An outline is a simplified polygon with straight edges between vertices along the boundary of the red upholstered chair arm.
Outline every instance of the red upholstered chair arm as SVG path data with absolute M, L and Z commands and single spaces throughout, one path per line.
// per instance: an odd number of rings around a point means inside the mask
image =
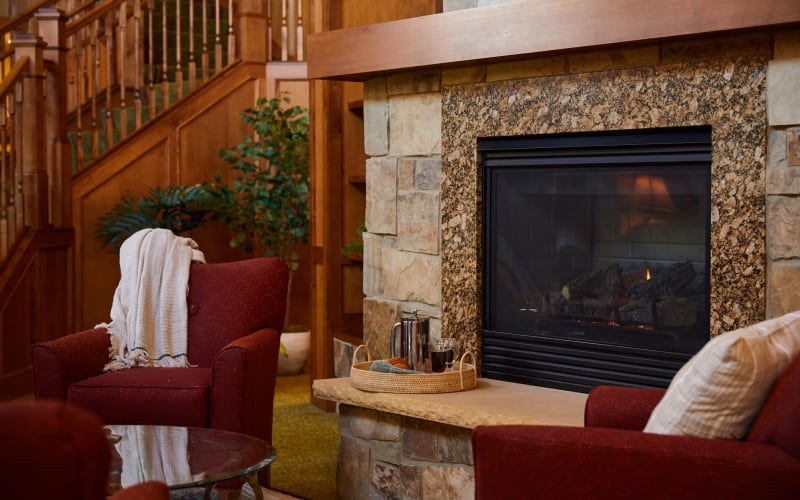
M 218 353 L 214 360 L 212 367 L 210 427 L 240 432 L 258 437 L 271 443 L 272 435 L 272 412 L 280 338 L 280 334 L 272 329 L 263 329 L 231 342 Z
M 585 427 L 604 427 L 633 430 L 643 430 L 653 410 L 661 399 L 665 391 L 665 389 L 635 388 L 600 385 L 592 389 L 588 395 L 585 407 L 584 421 Z
M 515 425 L 477 427 L 472 434 L 477 499 L 538 498 L 647 498 L 651 499 L 670 498 L 768 498 L 772 499 L 795 498 L 800 486 L 800 461 L 774 446 L 736 441 L 703 439 L 683 436 L 665 436 L 625 430 L 602 428 L 578 428 Z
M 34 344 L 31 349 L 31 353 L 34 370 L 34 392 L 37 399 L 44 398 L 66 400 L 67 389 L 72 382 L 77 381 L 100 374 L 109 358 L 109 338 L 105 328 L 97 328 L 72 334 L 47 342 Z
M 169 488 L 164 482 L 149 481 L 129 486 L 119 491 L 109 497 L 109 500 L 168 500 L 170 496 Z

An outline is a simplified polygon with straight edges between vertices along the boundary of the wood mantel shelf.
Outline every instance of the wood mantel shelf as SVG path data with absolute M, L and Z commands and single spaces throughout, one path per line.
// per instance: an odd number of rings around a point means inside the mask
M 800 24 L 800 2 L 796 0 L 732 0 L 722 3 L 717 0 L 600 0 L 590 1 L 530 0 L 462 10 L 308 35 L 308 78 L 362 81 L 384 73 L 439 67 L 448 67 L 526 58 L 540 54 L 641 43 L 780 26 Z

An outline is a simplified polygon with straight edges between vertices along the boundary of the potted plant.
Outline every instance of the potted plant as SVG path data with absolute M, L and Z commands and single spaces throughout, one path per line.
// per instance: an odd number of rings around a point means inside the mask
M 268 256 L 278 256 L 286 262 L 290 271 L 289 289 L 292 285 L 292 276 L 299 266 L 298 245 L 307 242 L 310 228 L 309 183 L 309 129 L 307 109 L 291 105 L 289 97 L 285 93 L 272 98 L 259 98 L 255 107 L 248 109 L 241 115 L 243 121 L 252 127 L 253 135 L 248 135 L 236 146 L 220 151 L 220 155 L 236 173 L 237 177 L 228 185 L 221 185 L 216 189 L 226 208 L 219 216 L 219 220 L 226 225 L 231 234 L 230 245 L 248 251 L 255 249 Z M 289 356 L 280 358 L 279 371 L 287 372 L 288 365 L 294 365 L 295 372 L 304 367 L 305 359 L 292 361 L 298 350 L 304 351 L 307 359 L 310 334 L 308 327 L 287 325 L 282 336 L 282 343 Z M 300 347 L 292 347 L 296 343 L 301 343 Z

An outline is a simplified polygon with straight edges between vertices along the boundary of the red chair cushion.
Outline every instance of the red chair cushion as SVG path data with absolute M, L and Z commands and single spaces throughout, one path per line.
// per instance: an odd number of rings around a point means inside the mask
M 116 371 L 88 378 L 71 384 L 68 390 L 67 401 L 100 415 L 106 424 L 173 425 L 204 427 L 208 426 L 211 373 L 210 368 L 171 368 L 149 367 Z

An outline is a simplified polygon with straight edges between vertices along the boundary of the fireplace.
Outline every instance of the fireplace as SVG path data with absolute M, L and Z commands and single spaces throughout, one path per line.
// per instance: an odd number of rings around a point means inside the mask
M 709 339 L 709 249 L 712 147 L 710 126 L 487 138 L 478 141 L 483 167 L 483 294 L 482 373 L 484 377 L 585 392 L 599 383 L 648 387 L 666 387 L 677 369 Z

